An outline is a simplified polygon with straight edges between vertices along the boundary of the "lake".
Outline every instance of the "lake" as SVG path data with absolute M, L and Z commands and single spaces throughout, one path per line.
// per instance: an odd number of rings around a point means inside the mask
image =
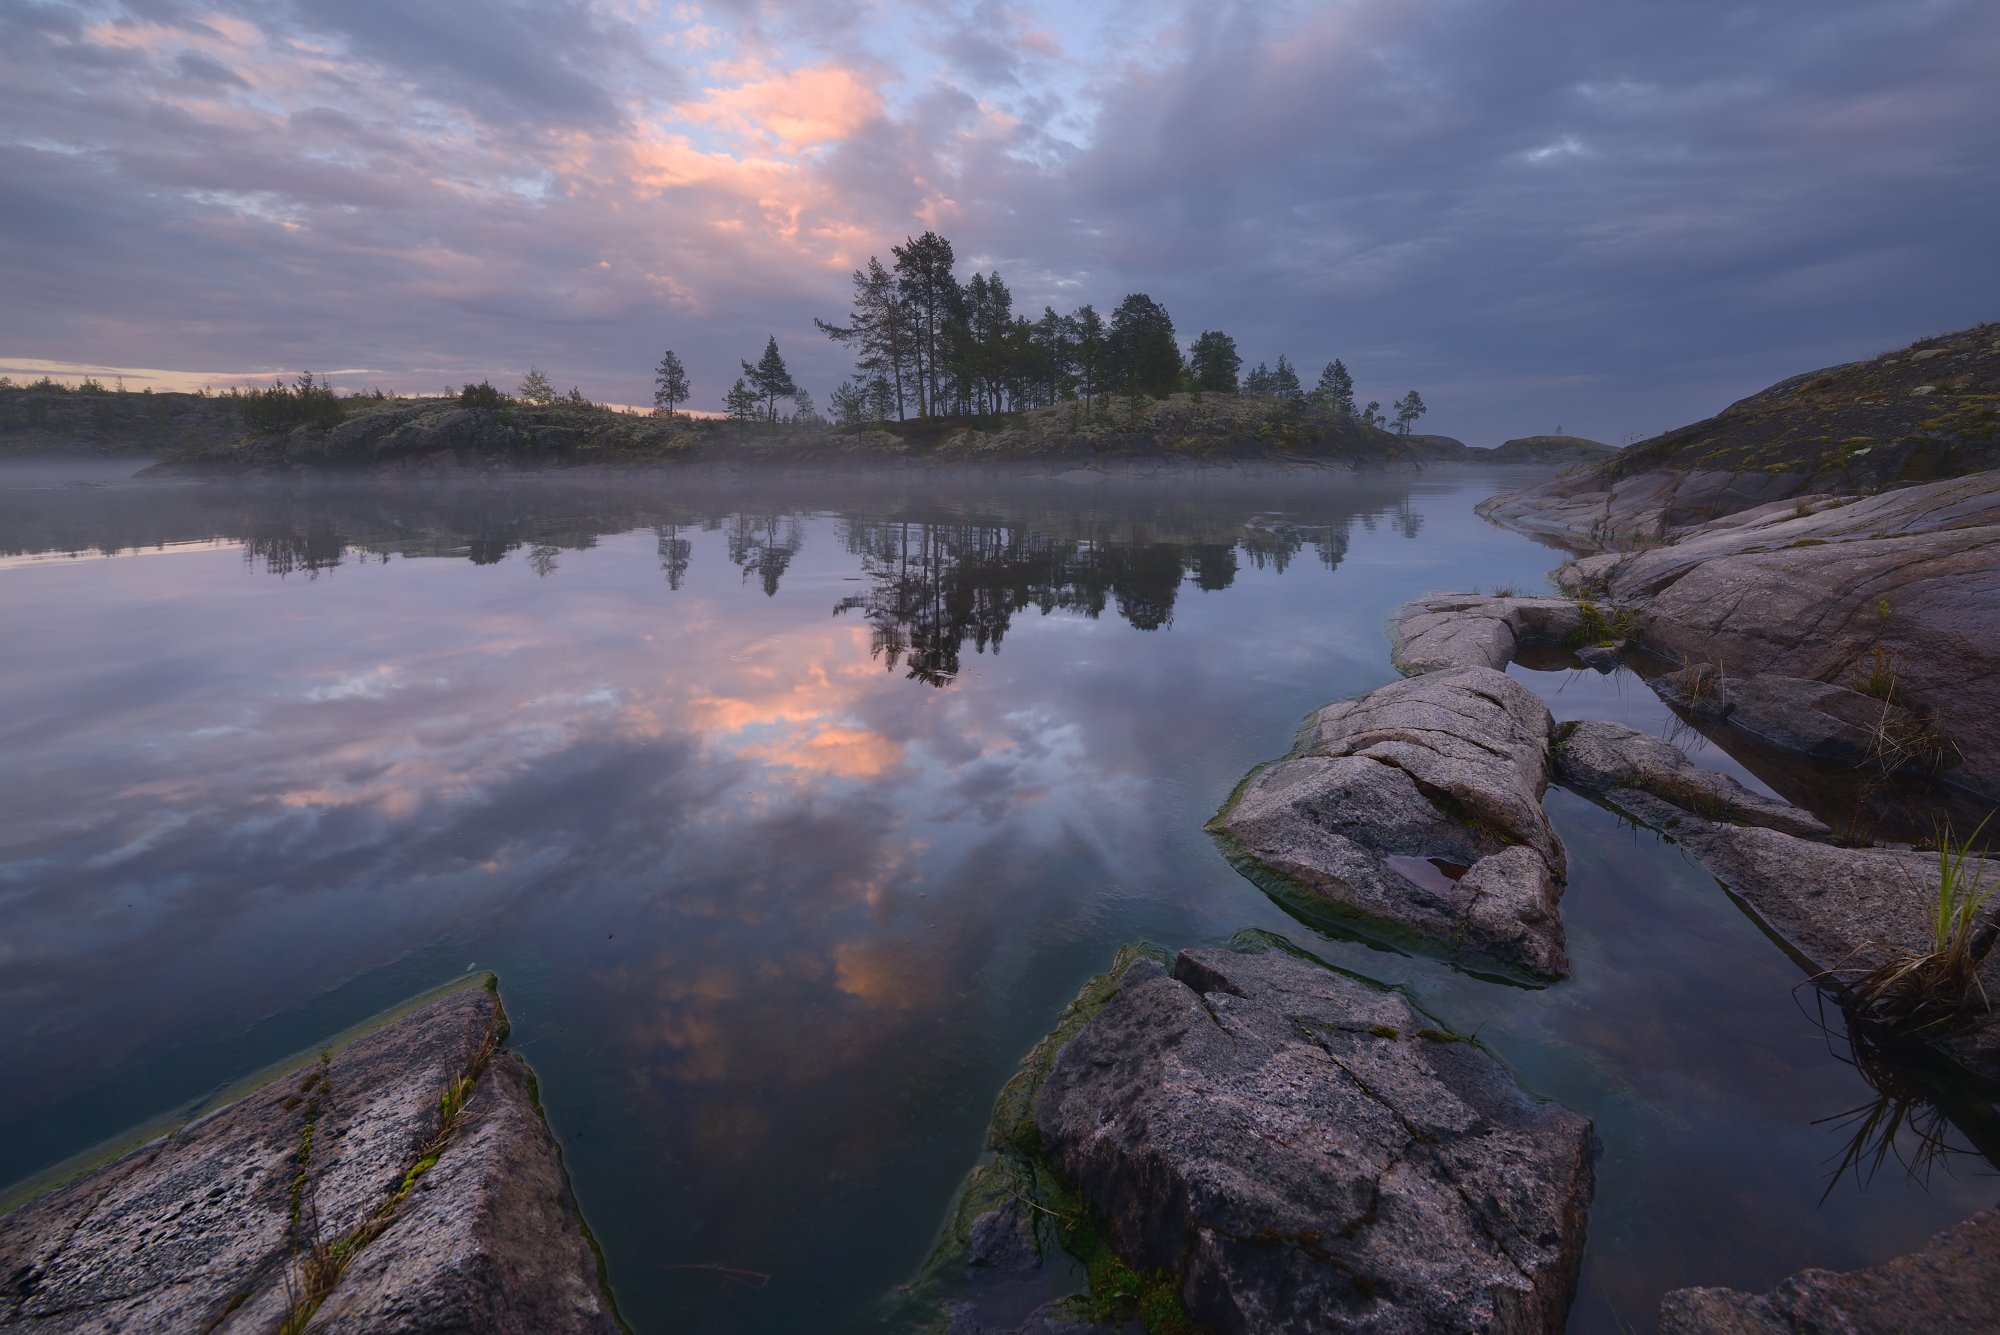
M 865 1329 L 882 1296 L 921 1265 L 1002 1083 L 1081 983 L 1133 940 L 1179 949 L 1259 928 L 1388 984 L 1493 1051 L 1531 1089 L 1593 1117 L 1604 1147 L 1574 1330 L 1650 1329 L 1661 1292 L 1688 1283 L 1763 1288 L 1802 1266 L 1856 1267 L 1906 1251 L 1994 1199 L 1992 1169 L 1922 1103 L 1875 1174 L 1834 1178 L 1855 1111 L 1878 1096 L 1823 1028 L 1798 966 L 1678 849 L 1561 789 L 1547 803 L 1571 859 L 1565 910 L 1575 977 L 1542 991 L 1502 985 L 1297 922 L 1229 867 L 1201 829 L 1250 766 L 1283 754 L 1309 709 L 1393 679 L 1384 624 L 1397 603 L 1433 590 L 1542 589 L 1559 553 L 1475 519 L 1473 503 L 1525 478 L 1467 469 L 1412 476 L 1210 473 L 1176 479 L 664 476 L 443 484 L 141 483 L 103 462 L 0 469 L 0 1176 L 17 1180 L 456 975 L 494 969 L 626 1319 L 640 1332 Z M 1658 732 L 1672 720 L 1637 678 L 1515 668 L 1564 717 L 1618 717 Z M 1928 1145 L 1945 1152 L 1927 1174 L 1902 1168 Z M 1684 734 L 1704 763 L 1755 777 Z

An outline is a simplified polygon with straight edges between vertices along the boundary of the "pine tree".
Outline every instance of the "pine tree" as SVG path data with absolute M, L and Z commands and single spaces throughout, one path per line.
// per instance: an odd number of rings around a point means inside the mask
M 1379 414 L 1380 402 L 1370 400 L 1361 413 L 1361 420 L 1369 425 L 1378 428 L 1386 427 L 1386 419 Z
M 547 404 L 556 402 L 559 396 L 545 374 L 532 365 L 520 384 L 517 393 L 521 399 L 538 404 Z
M 744 378 L 739 377 L 725 397 L 725 405 L 728 416 L 733 420 L 741 422 L 755 421 L 762 415 L 758 393 L 747 384 Z
M 1410 426 L 1428 410 L 1417 391 L 1413 389 L 1394 404 L 1396 425 L 1399 433 L 1406 436 L 1410 434 Z
M 1281 353 L 1276 367 L 1271 373 L 1271 393 L 1281 400 L 1288 402 L 1298 402 L 1303 396 L 1302 386 L 1296 371 L 1285 356 Z
M 1086 411 L 1090 410 L 1093 395 L 1102 392 L 1105 366 L 1106 332 L 1102 318 L 1092 305 L 1084 304 L 1072 317 L 1079 388 L 1084 397 Z
M 1192 381 L 1191 388 L 1197 392 L 1237 393 L 1241 361 L 1234 339 L 1220 331 L 1206 331 L 1199 336 L 1190 349 L 1189 364 Z
M 1337 359 L 1324 368 L 1312 397 L 1319 406 L 1346 416 L 1356 416 L 1352 378 L 1342 362 Z
M 747 361 L 741 362 L 745 380 L 755 396 L 764 401 L 764 415 L 768 421 L 776 422 L 777 418 L 775 403 L 778 398 L 793 398 L 799 391 L 779 351 L 774 335 L 768 339 L 766 350 L 758 363 L 754 365 Z
M 858 366 L 864 381 L 880 377 L 892 386 L 895 416 L 902 418 L 908 389 L 918 383 L 913 363 L 914 343 L 909 308 L 900 295 L 896 280 L 876 257 L 871 257 L 866 271 L 856 270 L 851 274 L 855 292 L 850 323 L 844 327 L 816 319 L 814 324 L 836 342 L 858 344 Z
M 1272 373 L 1266 364 L 1261 362 L 1249 372 L 1243 383 L 1244 392 L 1254 397 L 1265 397 L 1272 393 Z
M 1163 306 L 1144 293 L 1133 293 L 1122 300 L 1111 318 L 1109 334 L 1109 359 L 1116 381 L 1134 396 L 1147 395 L 1163 399 L 1176 389 L 1181 375 L 1181 356 L 1170 316 Z
M 668 349 L 664 354 L 656 373 L 656 389 L 654 397 L 656 408 L 664 409 L 668 417 L 672 418 L 674 405 L 690 399 L 690 390 L 688 378 L 682 363 L 674 351 Z
M 936 416 L 943 410 L 945 375 L 953 329 L 963 308 L 962 294 L 953 273 L 954 256 L 950 242 L 933 231 L 893 248 L 898 296 L 906 309 L 914 339 L 914 366 L 919 382 L 920 416 Z

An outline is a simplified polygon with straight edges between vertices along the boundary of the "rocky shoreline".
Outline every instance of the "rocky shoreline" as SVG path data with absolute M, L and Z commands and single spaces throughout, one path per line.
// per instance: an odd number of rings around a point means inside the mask
M 2000 998 L 2000 913 L 1989 903 L 1968 923 L 1972 979 L 1962 997 L 1915 1025 L 1889 1012 L 1867 977 L 1933 951 L 1941 883 L 1954 873 L 1976 885 L 2000 883 L 2000 860 L 1868 841 L 1854 822 L 1763 795 L 1693 762 L 1673 743 L 1606 720 L 1554 724 L 1545 705 L 1504 671 L 1517 658 L 1610 671 L 1630 662 L 1683 718 L 1718 740 L 1778 750 L 1864 791 L 1893 781 L 1980 800 L 1999 794 L 2000 470 L 1847 497 L 1812 495 L 1744 509 L 1661 540 L 1574 560 L 1553 575 L 1563 598 L 1440 594 L 1403 606 L 1392 620 L 1393 659 L 1407 678 L 1314 714 L 1290 755 L 1249 775 L 1210 827 L 1238 868 L 1297 915 L 1502 977 L 1553 985 L 1568 973 L 1560 913 L 1564 855 L 1540 805 L 1556 782 L 1670 838 L 1704 866 L 1798 960 L 1803 980 L 1839 1009 L 1851 1044 L 1951 1084 L 1954 1115 L 2000 1127 L 2000 1018 L 1978 998 Z M 1497 1063 L 1386 992 L 1259 934 L 1230 951 L 1184 950 L 1170 962 L 1133 953 L 1090 985 L 1025 1067 L 996 1112 L 988 1159 L 962 1196 L 956 1228 L 913 1289 L 954 1333 L 1112 1330 L 1135 1318 L 1149 1330 L 1562 1329 L 1589 1200 L 1589 1125 L 1567 1109 L 1534 1103 Z M 1809 1270 L 1763 1295 L 1689 1288 L 1664 1295 L 1660 1328 L 1678 1333 L 1982 1328 L 2000 1284 L 2000 1235 L 1990 1211 L 1939 1237 L 1924 1251 L 1845 1276 Z M 1508 1143 L 1495 1100 L 1537 1110 L 1539 1144 L 1558 1155 L 1496 1188 L 1493 1163 L 1406 1113 L 1477 1104 L 1436 1086 L 1443 1051 L 1477 1074 L 1485 1150 Z M 979 1280 L 1001 1272 L 1042 1298 L 1031 1310 L 993 1309 Z M 1427 1193 L 1448 1189 L 1499 1211 L 1467 1232 Z M 1085 1294 L 1047 1297 L 1065 1249 L 1089 1271 Z M 1355 1143 L 1386 1109 L 1412 1139 Z M 1531 507 L 1515 499 L 1506 521 L 1535 530 Z M 1367 1209 L 1355 1209 L 1352 1170 L 1368 1174 Z M 1482 1270 L 1496 1244 L 1509 1265 Z M 1342 1101 L 1351 1081 L 1369 1106 Z
M 460 988 L 165 1136 L 41 1195 L 0 1219 L 0 1328 L 56 1332 L 324 1332 L 533 1331 L 613 1335 L 621 1329 L 524 1060 L 503 1048 L 508 1024 L 495 987 Z

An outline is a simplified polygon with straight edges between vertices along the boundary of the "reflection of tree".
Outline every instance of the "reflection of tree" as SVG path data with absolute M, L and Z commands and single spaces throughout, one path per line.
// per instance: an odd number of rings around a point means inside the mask
M 679 591 L 691 560 L 692 542 L 679 536 L 679 525 L 667 524 L 654 526 L 657 543 L 657 552 L 661 568 L 671 590 Z
M 754 573 L 766 596 L 775 596 L 780 580 L 803 544 L 803 527 L 799 517 L 771 511 L 761 515 L 739 514 L 732 516 L 727 529 L 729 559 L 743 570 L 746 582 Z
M 245 532 L 242 537 L 245 563 L 253 565 L 261 560 L 268 572 L 282 577 L 303 570 L 311 579 L 338 566 L 347 549 L 347 540 L 330 525 L 318 524 L 297 528 L 282 524 L 265 524 Z
M 943 686 L 959 673 L 962 648 L 970 641 L 976 651 L 997 650 L 1015 614 L 1033 608 L 1045 614 L 1060 610 L 1095 618 L 1110 604 L 1133 627 L 1147 631 L 1169 627 L 1181 586 L 1190 579 L 1203 591 L 1228 588 L 1237 570 L 1236 543 L 1142 540 L 1136 534 L 1059 536 L 1001 522 L 899 521 L 851 522 L 846 529 L 848 549 L 860 557 L 869 591 L 841 600 L 834 612 L 859 611 L 870 624 L 872 651 L 892 668 L 903 662 L 912 678 Z M 1282 539 L 1266 547 L 1286 548 Z

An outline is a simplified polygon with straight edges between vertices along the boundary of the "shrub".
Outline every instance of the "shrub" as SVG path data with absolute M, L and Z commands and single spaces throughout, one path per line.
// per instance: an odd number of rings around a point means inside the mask
M 473 408 L 499 409 L 508 405 L 510 399 L 487 381 L 483 380 L 476 384 L 465 384 L 457 399 L 460 407 Z
M 330 427 L 338 424 L 344 415 L 342 402 L 331 386 L 309 372 L 300 374 L 290 386 L 275 380 L 267 390 L 231 391 L 243 421 L 251 430 L 266 431 L 288 430 L 303 425 Z

